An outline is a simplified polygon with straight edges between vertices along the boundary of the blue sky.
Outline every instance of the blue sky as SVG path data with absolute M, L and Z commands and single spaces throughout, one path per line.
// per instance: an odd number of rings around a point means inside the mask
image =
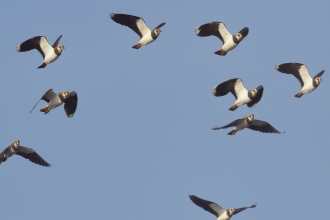
M 327 89 L 329 85 L 329 16 L 330 1 L 270 1 L 213 1 L 206 3 L 202 1 L 123 1 L 25 1 L 4 1 L 0 7 L 2 50 L 0 92 L 3 103 L 0 110 L 2 131 L 1 142 L 3 149 L 17 139 L 21 140 L 21 145 L 35 149 L 53 167 L 47 168 L 36 165 L 18 156 L 14 156 L 0 166 L 1 219 L 156 219 L 160 220 L 177 219 L 201 220 L 216 218 L 189 201 L 189 193 L 216 202 L 224 208 L 248 206 L 258 201 L 259 206 L 236 215 L 232 219 L 306 219 L 310 215 L 315 219 L 327 219 L 330 201 L 329 174 L 329 99 Z M 242 78 L 247 89 L 263 85 L 264 93 L 261 102 L 254 108 L 243 106 L 232 112 L 227 109 L 235 102 L 231 94 L 217 99 L 211 92 L 212 87 L 231 78 Z M 223 57 L 212 54 L 221 47 L 221 42 L 215 37 L 200 38 L 195 35 L 193 28 L 212 21 L 224 22 L 231 34 L 249 26 L 249 35 L 232 51 Z M 161 34 L 155 42 L 138 50 L 131 49 L 140 39 L 133 31 L 112 21 L 109 13 L 125 13 L 143 17 L 150 29 L 165 21 Z M 15 47 L 27 39 L 38 35 L 46 36 L 51 44 L 62 34 L 61 43 L 65 48 L 60 58 L 43 69 L 37 69 L 43 59 L 37 51 L 17 53 Z M 33 112 L 29 112 L 38 99 L 51 87 L 57 92 L 64 90 L 76 91 L 79 99 L 77 111 L 72 119 L 67 118 L 62 106 L 45 115 L 37 111 L 46 104 L 42 100 Z M 315 91 L 298 99 L 293 96 L 300 90 L 300 84 L 294 77 L 277 72 L 274 65 L 288 62 L 306 63 L 311 77 L 325 69 L 322 83 Z M 222 126 L 252 113 L 256 119 L 267 121 L 284 134 L 265 134 L 247 129 L 239 132 L 234 136 L 226 136 L 230 129 L 215 131 L 210 130 L 215 125 Z

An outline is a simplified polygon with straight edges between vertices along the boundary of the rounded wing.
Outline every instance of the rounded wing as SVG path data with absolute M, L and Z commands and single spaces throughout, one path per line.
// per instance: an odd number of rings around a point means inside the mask
M 234 87 L 236 83 L 239 78 L 235 78 L 226 81 L 212 88 L 212 93 L 217 97 L 226 95 L 230 92 L 232 92 L 232 93 L 235 97 L 237 99 L 236 93 L 234 89 Z
M 143 18 L 141 18 L 136 16 L 125 14 L 121 14 L 111 13 L 110 15 L 111 19 L 117 23 L 128 27 L 131 29 L 140 36 L 141 39 L 144 35 L 145 35 L 150 32 L 150 30 L 147 26 Z
M 190 194 L 189 197 L 193 203 L 207 211 L 218 217 L 224 213 L 225 211 L 222 207 L 217 204 L 213 202 L 202 199 L 198 197 L 193 194 Z
M 262 87 L 264 86 L 260 86 L 255 89 L 257 89 L 257 93 L 255 97 L 248 103 L 247 102 L 247 106 L 251 108 L 252 107 L 253 107 L 258 104 L 262 97 L 264 88 Z
M 31 148 L 23 147 L 24 146 L 19 146 L 19 148 L 16 154 L 21 156 L 31 161 L 32 162 L 37 164 L 43 166 L 49 167 L 51 165 L 48 163 L 40 156 Z
M 268 123 L 264 121 L 258 120 L 254 119 L 248 128 L 253 130 L 265 133 L 283 133 L 281 132 L 280 132 L 271 125 Z
M 210 36 L 212 35 L 217 37 L 224 43 L 225 40 L 233 36 L 228 32 L 228 31 L 224 23 L 220 22 L 212 22 L 205 24 L 195 28 L 195 32 L 197 36 L 204 37 Z
M 66 114 L 69 118 L 73 117 L 74 114 L 77 108 L 78 99 L 77 95 L 78 94 L 74 91 L 68 94 L 64 100 L 64 109 L 66 113 Z
M 279 64 L 274 67 L 278 70 L 278 71 L 283 73 L 290 74 L 294 75 L 299 81 L 301 85 L 301 89 L 304 85 L 304 84 L 312 82 L 312 80 L 309 74 L 308 73 L 307 68 L 304 64 L 298 63 L 286 63 L 282 64 Z

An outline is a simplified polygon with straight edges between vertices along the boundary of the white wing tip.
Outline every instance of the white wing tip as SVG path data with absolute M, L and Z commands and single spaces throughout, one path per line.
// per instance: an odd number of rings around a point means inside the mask
M 200 30 L 199 27 L 196 27 L 194 30 L 197 36 L 198 35 L 199 35 Z

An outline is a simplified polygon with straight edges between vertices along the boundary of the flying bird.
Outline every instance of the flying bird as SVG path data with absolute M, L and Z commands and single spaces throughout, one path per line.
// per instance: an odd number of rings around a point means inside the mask
M 280 72 L 288 74 L 291 74 L 296 77 L 299 81 L 301 85 L 301 90 L 294 96 L 298 98 L 299 98 L 304 95 L 304 94 L 309 93 L 316 89 L 318 87 L 322 80 L 321 76 L 322 76 L 325 71 L 324 69 L 320 72 L 312 79 L 308 73 L 306 65 L 299 63 L 286 63 L 282 64 L 279 64 L 274 67 Z
M 76 110 L 78 101 L 77 93 L 74 91 L 71 92 L 65 91 L 58 93 L 53 92 L 53 89 L 49 89 L 41 98 L 35 105 L 30 112 L 30 114 L 39 102 L 41 100 L 45 100 L 48 104 L 41 109 L 40 108 L 40 112 L 44 112 L 46 114 L 52 109 L 56 108 L 64 103 L 64 109 L 66 114 L 69 118 L 73 117 L 74 114 Z
M 140 36 L 140 41 L 135 45 L 131 48 L 138 49 L 142 46 L 144 46 L 151 43 L 155 40 L 157 39 L 161 32 L 160 28 L 166 24 L 165 22 L 160 24 L 156 28 L 151 31 L 147 26 L 143 18 L 142 18 L 135 16 L 126 14 L 122 14 L 110 13 L 110 18 L 117 23 L 128 27 L 131 29 Z
M 212 130 L 216 130 L 223 129 L 231 127 L 234 127 L 232 131 L 231 131 L 226 135 L 232 135 L 236 134 L 237 131 L 247 128 L 257 131 L 265 133 L 286 133 L 284 132 L 280 132 L 271 125 L 268 123 L 264 121 L 254 119 L 254 115 L 252 114 L 250 114 L 250 115 L 244 118 L 240 119 L 238 119 L 224 126 L 220 127 L 217 126 L 212 128 Z
M 31 161 L 32 162 L 37 164 L 43 166 L 49 167 L 51 165 L 48 163 L 41 157 L 31 148 L 23 147 L 25 146 L 20 146 L 20 142 L 21 141 L 17 140 L 11 144 L 1 152 L 0 157 L 0 164 L 5 161 L 14 154 L 19 155 Z
M 255 203 L 249 207 L 235 208 L 230 208 L 226 210 L 217 204 L 213 202 L 202 199 L 198 197 L 193 194 L 190 194 L 189 196 L 192 202 L 198 206 L 209 212 L 217 217 L 217 220 L 228 220 L 234 215 L 249 208 L 255 208 L 257 205 L 257 203 Z
M 244 27 L 241 31 L 234 35 L 231 35 L 228 31 L 224 23 L 220 22 L 212 22 L 200 26 L 194 29 L 197 36 L 204 37 L 210 36 L 212 35 L 217 37 L 222 41 L 223 45 L 219 50 L 214 53 L 221 56 L 225 56 L 228 52 L 232 50 L 247 36 L 249 32 L 249 28 L 248 27 Z
M 262 97 L 263 91 L 264 90 L 262 85 L 258 87 L 248 91 L 243 85 L 243 83 L 242 79 L 238 78 L 234 78 L 224 82 L 212 88 L 212 92 L 214 96 L 218 97 L 226 95 L 230 92 L 233 94 L 236 100 L 233 105 L 233 106 L 228 109 L 232 111 L 233 111 L 237 109 L 238 107 L 242 105 L 247 104 L 248 107 L 253 107 L 258 104 Z
M 43 62 L 42 63 L 38 68 L 45 68 L 48 64 L 53 62 L 58 59 L 58 58 L 61 54 L 64 47 L 63 45 L 59 45 L 59 42 L 62 36 L 61 34 L 52 46 L 50 46 L 45 36 L 37 36 L 29 39 L 25 41 L 16 47 L 17 52 L 24 52 L 29 51 L 33 49 L 37 49 L 39 51 L 43 58 Z

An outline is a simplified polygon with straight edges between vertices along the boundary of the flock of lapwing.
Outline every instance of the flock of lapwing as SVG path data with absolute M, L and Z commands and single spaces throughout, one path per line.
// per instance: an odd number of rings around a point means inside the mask
M 261 85 L 250 90 L 245 89 L 242 78 L 234 78 L 221 83 L 212 88 L 213 95 L 217 97 L 224 96 L 231 92 L 235 98 L 235 103 L 228 109 L 233 112 L 239 107 L 246 104 L 250 108 L 258 104 L 262 98 L 264 87 Z M 218 37 L 222 42 L 222 47 L 214 53 L 221 56 L 225 56 L 230 51 L 236 48 L 241 41 L 246 38 L 249 32 L 249 28 L 245 27 L 235 35 L 230 34 L 223 22 L 211 22 L 197 27 L 195 30 L 196 35 L 201 37 L 214 36 Z M 165 22 L 160 24 L 152 30 L 148 28 L 143 18 L 136 16 L 125 14 L 110 13 L 110 18 L 117 23 L 128 27 L 138 34 L 141 39 L 131 48 L 138 49 L 155 41 L 159 36 L 161 32 L 160 28 L 166 24 Z M 17 52 L 24 52 L 36 49 L 43 56 L 43 61 L 37 68 L 44 68 L 49 64 L 57 60 L 63 51 L 64 46 L 59 44 L 62 34 L 51 46 L 45 36 L 36 36 L 25 41 L 16 47 Z M 306 94 L 311 92 L 317 88 L 322 80 L 321 76 L 324 72 L 324 70 L 319 73 L 312 79 L 308 73 L 306 65 L 299 63 L 283 63 L 275 66 L 275 69 L 281 73 L 290 74 L 297 78 L 301 85 L 301 90 L 294 96 L 299 98 Z M 67 117 L 72 118 L 77 108 L 78 98 L 76 91 L 69 92 L 67 91 L 56 93 L 50 88 L 39 100 L 35 105 L 30 112 L 32 112 L 41 99 L 48 103 L 39 111 L 47 114 L 52 110 L 64 104 L 64 109 Z M 253 114 L 247 115 L 247 117 L 235 120 L 227 125 L 212 127 L 213 131 L 232 127 L 234 128 L 227 135 L 234 135 L 239 131 L 247 128 L 265 133 L 285 133 L 280 132 L 271 125 L 265 121 L 255 119 Z M 228 220 L 234 215 L 246 209 L 257 207 L 257 202 L 248 207 L 224 209 L 216 203 L 202 199 L 191 193 L 189 197 L 193 203 L 216 216 L 218 220 Z M 0 157 L 0 164 L 5 161 L 14 154 L 19 155 L 39 165 L 47 167 L 51 165 L 47 162 L 32 149 L 20 145 L 20 141 L 16 140 L 1 152 Z

